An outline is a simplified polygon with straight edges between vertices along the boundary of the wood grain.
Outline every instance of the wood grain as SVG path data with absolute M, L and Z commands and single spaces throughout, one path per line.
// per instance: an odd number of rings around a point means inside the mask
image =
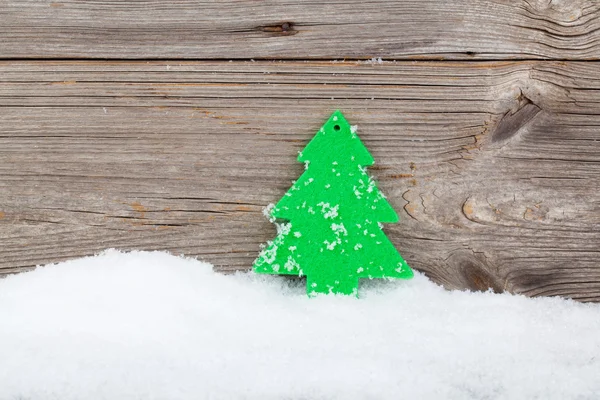
M 357 62 L 12 62 L 0 62 L 0 275 L 25 270 L 37 265 L 96 253 L 106 248 L 164 250 L 205 259 L 222 271 L 248 270 L 261 244 L 275 236 L 275 228 L 260 213 L 265 206 L 278 200 L 304 169 L 294 158 L 333 110 L 339 107 L 353 124 L 359 124 L 359 134 L 376 159 L 376 165 L 369 170 L 402 218 L 399 224 L 386 226 L 386 231 L 411 266 L 450 288 L 505 291 L 530 295 L 560 295 L 588 302 L 600 300 L 600 62 L 387 62 L 380 65 Z
M 481 0 L 459 1 L 425 0 L 346 0 L 341 2 L 236 0 L 222 1 L 179 0 L 175 2 L 152 0 L 2 0 L 0 4 L 0 58 L 12 58 L 185 59 L 367 59 L 373 57 L 388 59 L 550 59 L 600 60 L 600 3 L 595 0 Z

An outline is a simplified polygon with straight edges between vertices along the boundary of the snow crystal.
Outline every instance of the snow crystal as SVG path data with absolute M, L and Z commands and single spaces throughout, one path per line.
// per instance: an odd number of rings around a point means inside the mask
M 557 298 L 528 298 L 504 294 L 446 291 L 419 273 L 410 281 L 361 280 L 360 298 L 328 296 L 306 297 L 305 281 L 247 273 L 224 275 L 213 272 L 210 264 L 157 252 L 135 252 L 126 254 L 111 250 L 99 256 L 67 262 L 0 280 L 0 399 L 172 400 L 219 399 L 524 399 L 565 400 L 600 398 L 600 304 L 582 304 Z
M 359 179 L 358 181 L 360 185 L 358 187 L 354 185 L 353 189 L 354 193 L 357 198 L 357 199 L 361 199 L 364 192 L 361 190 L 364 189 L 368 186 L 367 185 L 363 179 Z M 370 186 L 370 182 L 372 182 L 373 181 L 369 179 L 369 186 L 366 190 L 370 193 L 373 189 L 369 190 Z M 359 169 L 364 173 L 365 173 L 365 169 L 359 165 Z
M 346 236 L 349 234 L 348 233 L 343 223 L 339 223 L 339 224 L 334 223 L 330 225 L 332 230 L 337 236 L 342 235 Z
M 275 218 L 271 215 L 273 208 L 274 210 L 275 204 L 271 203 L 269 203 L 262 211 L 263 215 L 272 223 L 276 222 L 275 221 Z
M 378 64 L 383 64 L 383 61 L 381 57 L 373 57 L 365 62 L 368 64 L 373 64 L 371 65 Z
M 330 242 L 327 240 L 326 239 L 323 243 L 325 244 L 327 249 L 329 250 L 333 250 L 335 248 L 338 243 L 337 239 L 331 242 Z
M 276 223 L 277 234 L 282 236 L 286 236 L 290 232 L 291 228 L 291 223 L 287 222 L 288 223 Z
M 350 130 L 352 134 L 356 134 L 356 133 L 358 129 L 358 125 L 351 125 L 350 128 Z
M 316 205 L 321 207 L 321 211 L 325 219 L 330 219 L 337 218 L 338 216 L 339 205 L 331 206 L 330 203 L 321 202 Z
M 267 243 L 267 247 L 263 249 L 260 253 L 260 256 L 264 259 L 267 264 L 272 264 L 275 260 L 277 255 L 278 247 L 273 241 L 268 241 Z M 274 240 L 279 240 L 280 243 L 280 239 L 276 239 Z
M 292 234 L 297 238 L 301 237 L 302 236 L 301 232 L 297 231 Z
M 288 256 L 288 258 L 284 266 L 285 269 L 290 272 L 294 270 L 295 268 L 297 269 L 299 268 L 299 264 L 291 257 L 293 256 Z
M 368 184 L 367 191 L 368 193 L 372 193 L 376 188 L 376 186 L 375 182 L 371 179 L 370 179 Z

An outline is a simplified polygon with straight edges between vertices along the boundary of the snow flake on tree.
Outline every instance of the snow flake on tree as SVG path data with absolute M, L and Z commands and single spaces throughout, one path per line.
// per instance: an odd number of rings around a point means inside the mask
M 333 294 L 357 295 L 359 278 L 412 278 L 413 272 L 383 232 L 381 223 L 394 223 L 398 221 L 398 216 L 365 169 L 375 162 L 357 135 L 355 126 L 351 126 L 340 112 L 336 111 L 298 155 L 298 161 L 304 163 L 305 171 L 276 205 L 268 210 L 270 219 L 289 221 L 284 224 L 278 224 L 278 236 L 261 251 L 254 265 L 255 273 L 307 276 L 307 291 L 309 295 L 334 293 Z

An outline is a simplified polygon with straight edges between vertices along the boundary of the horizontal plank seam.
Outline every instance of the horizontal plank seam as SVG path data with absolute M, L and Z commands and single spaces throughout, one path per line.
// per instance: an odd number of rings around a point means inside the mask
M 135 57 L 127 58 L 87 57 L 74 57 L 70 58 L 56 57 L 4 57 L 0 56 L 0 61 L 5 62 L 43 62 L 47 61 L 60 62 L 73 62 L 90 61 L 97 62 L 101 61 L 112 62 L 164 62 L 168 61 L 177 62 L 245 62 L 260 61 L 283 62 L 285 61 L 294 62 L 368 62 L 374 58 L 299 58 L 290 57 L 280 58 L 259 57 L 249 58 L 183 58 L 179 57 L 149 58 L 139 58 Z M 410 57 L 394 58 L 382 58 L 381 62 L 422 62 L 433 63 L 437 62 L 442 63 L 462 63 L 466 64 L 473 63 L 496 62 L 572 62 L 583 63 L 588 62 L 592 63 L 600 61 L 600 57 L 590 58 L 529 58 L 525 57 L 521 58 L 475 58 L 471 60 L 447 58 L 424 58 L 420 56 L 414 58 Z M 380 61 L 373 61 L 376 64 Z

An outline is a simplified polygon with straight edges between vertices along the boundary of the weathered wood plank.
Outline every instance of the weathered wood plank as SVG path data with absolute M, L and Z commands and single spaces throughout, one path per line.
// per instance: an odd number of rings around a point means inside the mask
M 386 225 L 386 232 L 412 266 L 450 288 L 490 289 L 535 295 L 558 295 L 600 302 L 600 62 L 401 62 L 384 64 L 307 62 L 0 62 L 0 271 L 10 273 L 41 264 L 91 254 L 112 246 L 124 249 L 161 249 L 206 259 L 225 271 L 249 268 L 261 244 L 275 235 L 274 227 L 260 214 L 264 206 L 278 200 L 304 169 L 294 158 L 334 108 L 341 108 L 377 159 L 371 171 L 401 217 L 399 225 Z
M 219 1 L 182 0 L 175 2 L 151 0 L 86 1 L 38 0 L 3 0 L 0 4 L 0 58 L 102 58 L 137 59 L 160 58 L 203 59 L 362 59 L 376 57 L 391 59 L 533 59 L 543 58 L 587 60 L 600 58 L 600 3 L 595 0 L 484 0 L 458 1 L 428 0 L 348 0 L 341 2 L 235 0 Z

